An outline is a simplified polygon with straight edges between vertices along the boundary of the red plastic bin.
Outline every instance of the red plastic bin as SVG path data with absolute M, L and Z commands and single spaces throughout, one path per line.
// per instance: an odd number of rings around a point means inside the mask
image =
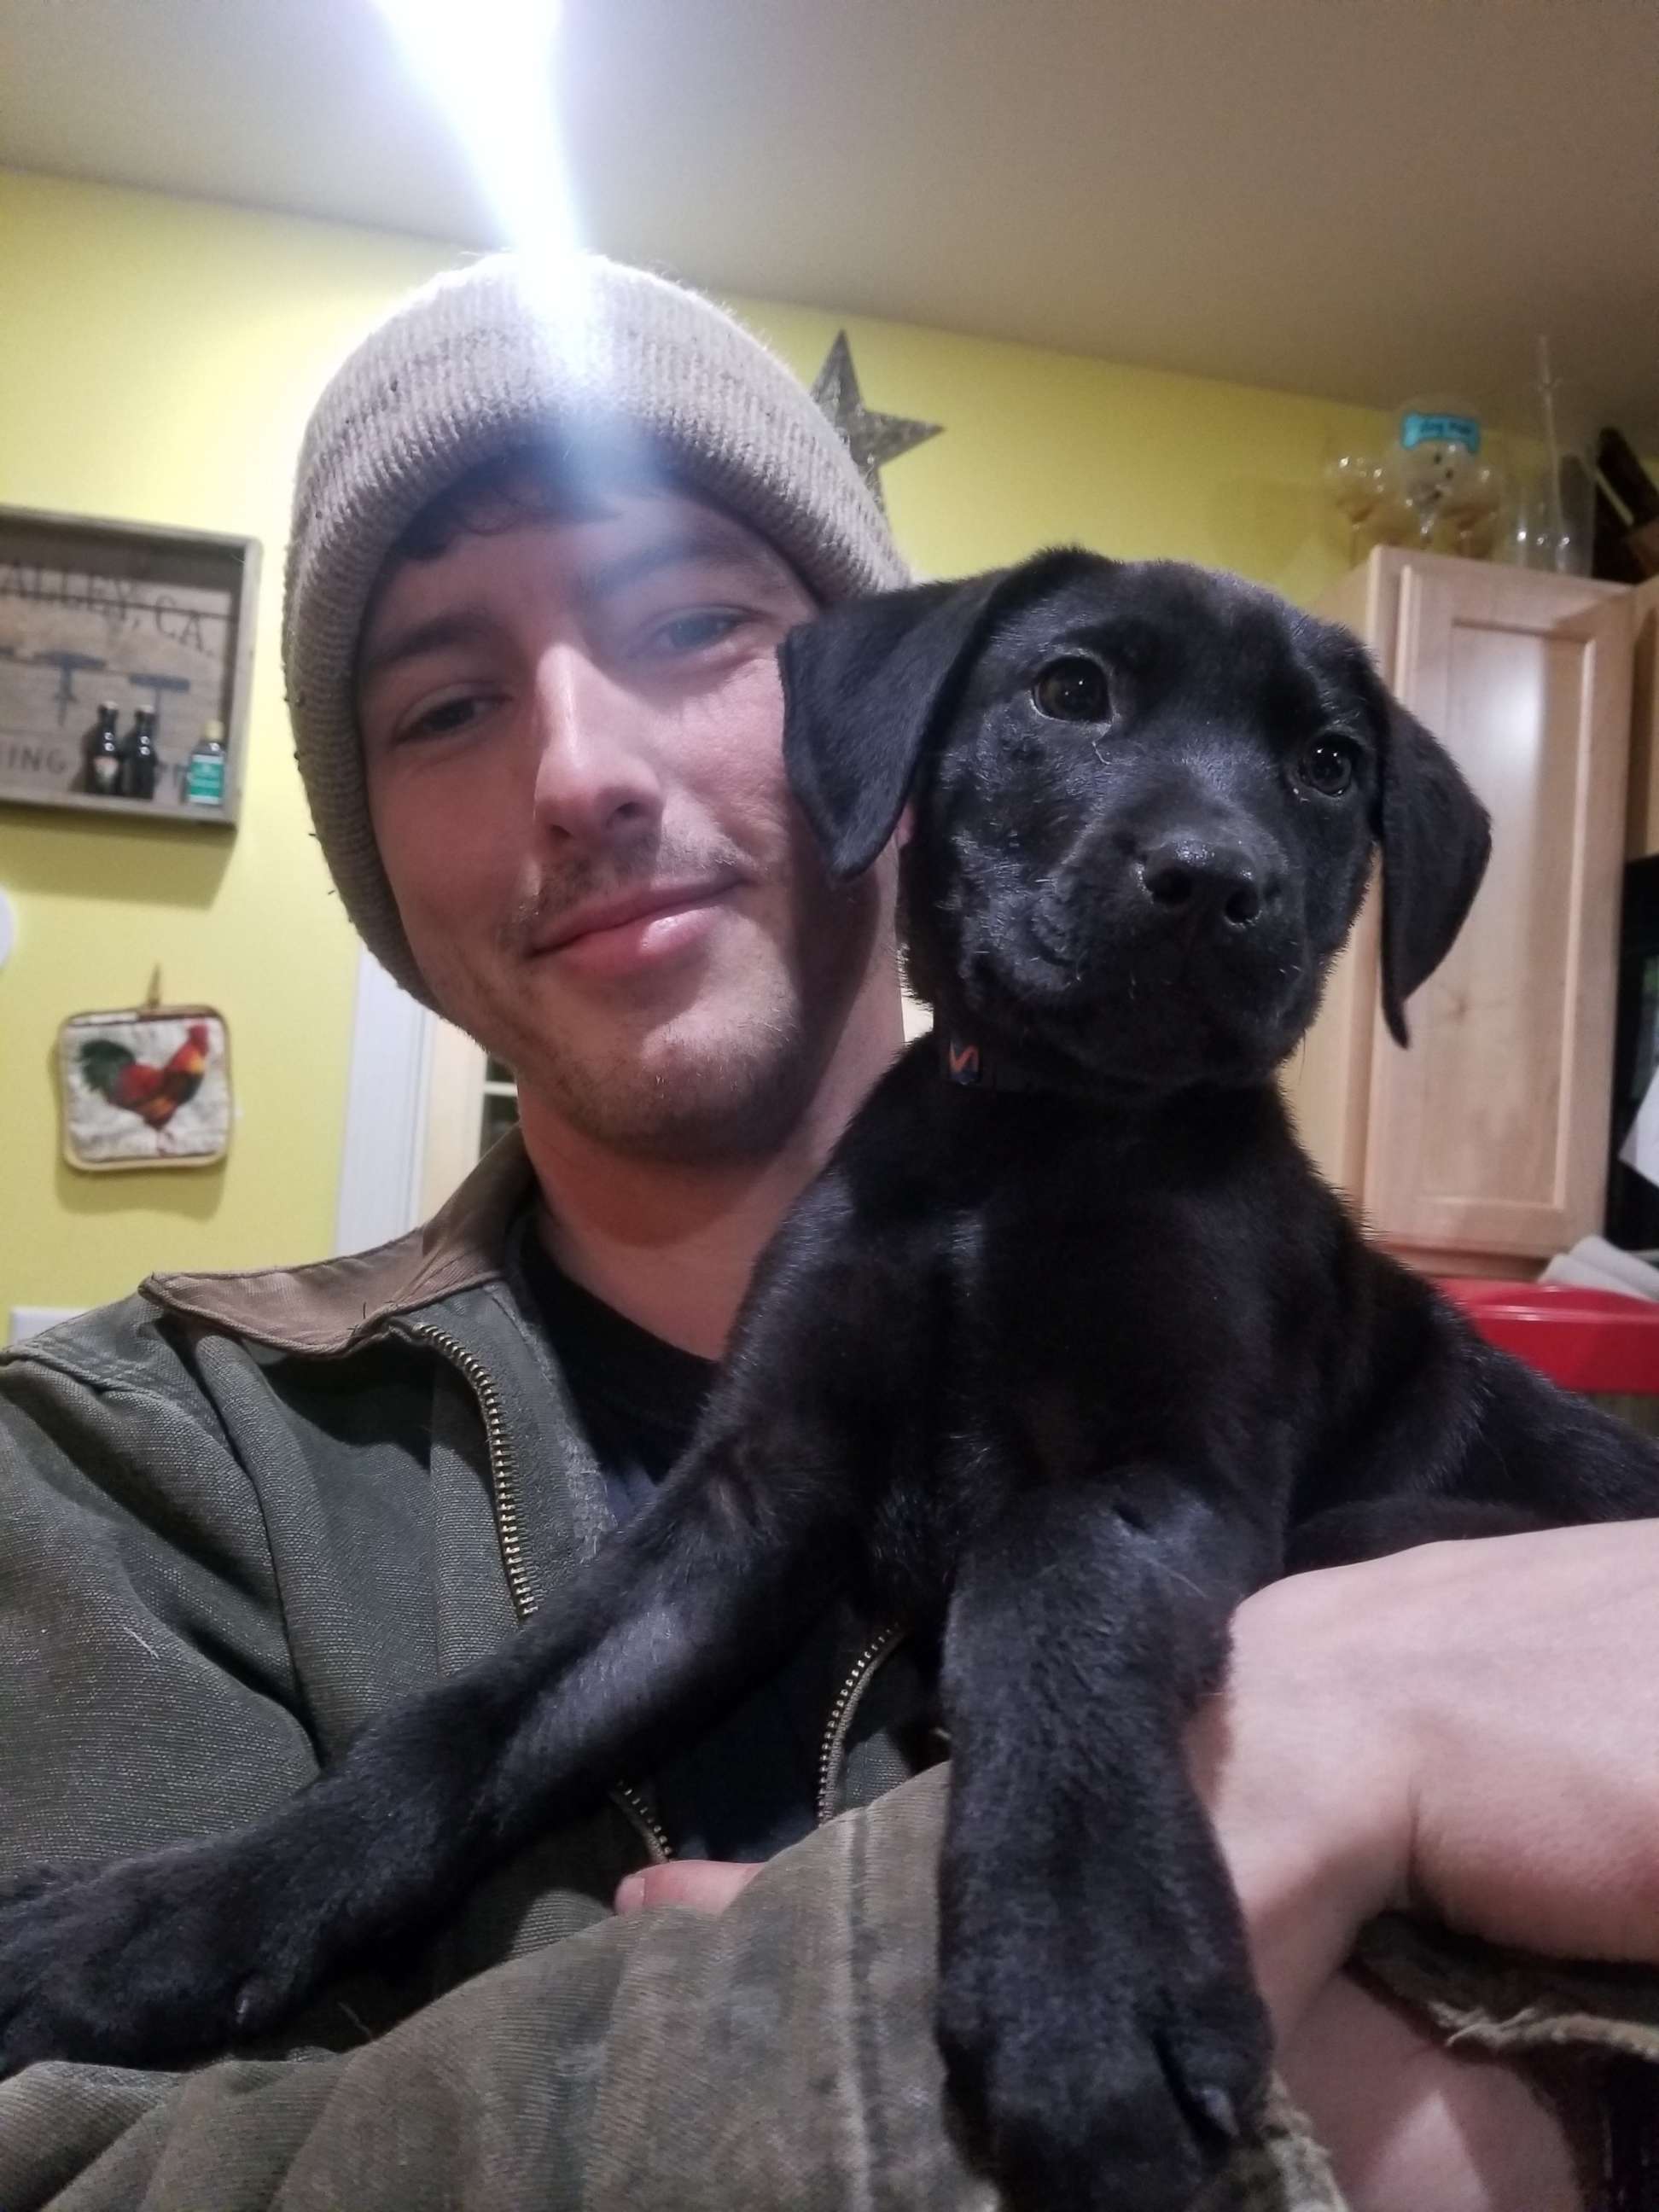
M 1600 1397 L 1655 1400 L 1654 1418 L 1659 1421 L 1659 1305 L 1638 1297 L 1571 1285 L 1480 1279 L 1441 1279 L 1439 1287 L 1465 1311 L 1485 1339 L 1522 1358 L 1566 1389 Z

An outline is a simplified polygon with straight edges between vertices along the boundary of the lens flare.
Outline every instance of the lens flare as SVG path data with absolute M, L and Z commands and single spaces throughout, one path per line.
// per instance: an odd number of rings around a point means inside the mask
M 552 369 L 550 388 L 601 394 L 611 381 L 605 355 L 607 319 L 599 303 L 594 260 L 583 252 L 559 125 L 557 80 L 562 0 L 375 0 L 401 46 L 407 64 L 472 166 L 502 240 L 518 256 L 517 285 L 541 332 Z M 645 466 L 646 443 L 625 422 L 611 421 L 607 430 L 610 451 L 629 465 Z
M 560 24 L 559 0 L 375 0 L 396 34 L 408 64 L 467 155 L 505 242 L 552 285 L 560 288 L 580 246 L 558 127 L 555 93 Z

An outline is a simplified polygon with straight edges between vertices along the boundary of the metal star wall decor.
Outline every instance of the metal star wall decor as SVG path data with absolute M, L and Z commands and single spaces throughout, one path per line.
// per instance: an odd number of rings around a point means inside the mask
M 864 481 L 884 514 L 885 507 L 879 473 L 882 467 L 940 433 L 942 426 L 878 412 L 864 404 L 846 332 L 839 331 L 811 387 L 811 396 L 846 443 Z

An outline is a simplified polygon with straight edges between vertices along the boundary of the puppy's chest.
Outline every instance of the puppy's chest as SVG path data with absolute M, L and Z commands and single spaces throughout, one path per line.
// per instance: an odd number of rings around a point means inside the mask
M 953 1253 L 950 1362 L 956 1392 L 993 1423 L 1020 1425 L 1048 1458 L 1111 1448 L 1141 1449 L 1250 1419 L 1263 1383 L 1279 1364 L 1273 1315 L 1260 1284 L 1272 1261 L 1258 1246 L 1247 1195 L 1217 1180 L 1200 1195 L 1159 1173 L 1156 1161 L 1056 1158 L 987 1194 L 961 1218 Z

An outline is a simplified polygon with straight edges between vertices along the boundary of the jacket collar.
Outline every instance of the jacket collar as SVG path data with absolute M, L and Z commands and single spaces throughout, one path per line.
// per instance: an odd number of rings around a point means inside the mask
M 372 1250 L 295 1267 L 232 1273 L 152 1274 L 141 1286 L 141 1294 L 162 1309 L 282 1351 L 315 1355 L 342 1354 L 376 1332 L 390 1320 L 501 1276 L 506 1231 L 527 1196 L 534 1178 L 517 1128 L 502 1136 L 429 1223 Z

